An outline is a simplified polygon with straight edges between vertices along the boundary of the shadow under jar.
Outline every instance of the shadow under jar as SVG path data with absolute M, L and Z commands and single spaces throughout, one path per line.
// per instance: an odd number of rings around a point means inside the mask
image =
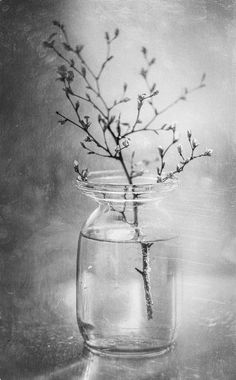
M 169 180 L 164 183 L 156 183 L 154 177 L 145 175 L 136 179 L 136 184 L 127 185 L 121 172 L 115 171 L 92 172 L 86 182 L 77 179 L 78 188 L 91 197 L 98 203 L 98 207 L 90 216 L 82 228 L 79 239 L 77 262 L 77 314 L 78 324 L 86 345 L 92 352 L 114 355 L 135 356 L 151 355 L 163 353 L 171 347 L 175 339 L 178 318 L 180 279 L 178 275 L 178 240 L 172 225 L 172 220 L 166 212 L 161 209 L 160 203 L 167 193 L 176 187 L 176 180 Z

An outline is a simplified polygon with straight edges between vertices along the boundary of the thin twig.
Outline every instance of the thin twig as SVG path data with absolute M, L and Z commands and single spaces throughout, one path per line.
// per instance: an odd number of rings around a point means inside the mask
M 74 121 L 60 112 L 58 111 L 56 111 L 56 114 L 63 118 L 65 122 L 69 122 L 82 130 L 89 136 L 90 136 L 97 146 L 107 152 L 108 152 L 106 148 L 106 147 L 103 146 L 89 131 L 84 129 L 82 125 Z

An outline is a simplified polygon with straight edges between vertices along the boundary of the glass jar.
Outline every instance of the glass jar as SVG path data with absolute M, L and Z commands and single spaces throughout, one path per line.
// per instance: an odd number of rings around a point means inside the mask
M 122 173 L 117 171 L 92 172 L 86 182 L 77 179 L 78 188 L 97 202 L 98 206 L 88 219 L 82 228 L 79 238 L 77 268 L 77 313 L 78 325 L 87 347 L 93 352 L 108 354 L 122 354 L 132 356 L 161 353 L 170 348 L 174 341 L 176 335 L 178 302 L 178 247 L 177 236 L 168 213 L 161 209 L 160 202 L 168 192 L 176 187 L 177 181 L 172 179 L 162 183 L 156 183 L 155 178 L 147 174 L 136 179 L 136 183 L 131 185 L 126 184 Z

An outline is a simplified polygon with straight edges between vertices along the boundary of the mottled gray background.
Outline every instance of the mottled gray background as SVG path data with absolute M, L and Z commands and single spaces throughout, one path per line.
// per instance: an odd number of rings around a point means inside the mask
M 207 73 L 207 87 L 189 97 L 188 101 L 180 103 L 161 118 L 159 122 L 177 122 L 182 133 L 189 127 L 203 147 L 214 148 L 214 157 L 194 163 L 183 176 L 176 214 L 183 231 L 183 247 L 187 267 L 186 305 L 196 311 L 194 315 L 186 313 L 187 333 L 191 335 L 191 320 L 199 321 L 205 294 L 214 303 L 207 308 L 206 317 L 217 314 L 231 326 L 222 333 L 227 340 L 218 340 L 205 335 L 200 338 L 197 332 L 195 338 L 199 348 L 195 374 L 202 380 L 207 372 L 207 379 L 233 379 L 234 366 L 230 354 L 235 346 L 235 327 L 232 323 L 235 310 L 234 279 L 236 264 L 235 198 L 236 180 L 235 70 L 236 62 L 236 3 L 232 0 L 131 0 L 0 0 L 0 62 L 1 76 L 0 129 L 1 133 L 0 228 L 0 329 L 1 363 L 0 376 L 2 380 L 32 378 L 38 374 L 48 373 L 77 359 L 81 350 L 81 339 L 76 328 L 74 294 L 76 249 L 78 232 L 82 222 L 94 206 L 75 190 L 72 184 L 74 176 L 72 164 L 75 157 L 85 166 L 109 168 L 111 163 L 100 160 L 93 161 L 80 150 L 81 133 L 73 127 L 63 127 L 57 124 L 56 110 L 60 109 L 70 113 L 55 74 L 58 61 L 53 54 L 43 49 L 42 42 L 53 30 L 51 22 L 55 18 L 66 24 L 72 41 L 86 44 L 85 54 L 90 63 L 97 67 L 104 54 L 104 32 L 120 27 L 121 35 L 114 48 L 116 59 L 113 65 L 115 71 L 108 70 L 103 84 L 108 97 L 117 95 L 125 80 L 129 83 L 131 96 L 144 91 L 142 80 L 138 74 L 142 65 L 141 46 L 145 45 L 158 60 L 153 75 L 160 91 L 159 102 L 160 108 L 177 97 L 185 86 L 191 87 L 198 83 L 203 72 Z M 141 157 L 146 151 L 153 159 L 156 145 L 146 137 L 136 141 Z M 215 344 L 220 349 L 219 366 L 214 367 L 215 354 L 204 360 Z M 214 273 L 212 282 L 207 283 L 201 289 L 202 273 Z M 196 378 L 188 374 L 187 366 L 182 368 L 182 379 Z M 128 118 L 132 116 L 134 103 L 125 110 Z M 187 355 L 191 350 L 185 349 L 188 362 L 195 360 Z M 73 378 L 59 373 L 55 378 Z M 214 333 L 219 336 L 223 325 Z M 96 378 L 114 378 L 110 375 Z M 219 301 L 223 308 L 218 311 Z M 198 278 L 193 273 L 201 273 Z

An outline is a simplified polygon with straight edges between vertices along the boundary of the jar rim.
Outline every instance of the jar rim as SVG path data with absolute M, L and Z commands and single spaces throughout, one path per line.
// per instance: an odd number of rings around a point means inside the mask
M 136 177 L 133 184 L 129 184 L 124 173 L 120 170 L 104 170 L 100 171 L 89 172 L 87 181 L 83 181 L 78 176 L 76 183 L 79 190 L 88 195 L 98 198 L 120 198 L 125 197 L 125 200 L 133 200 L 139 198 L 152 198 L 167 192 L 174 190 L 177 186 L 179 181 L 176 177 L 170 178 L 164 182 L 157 182 L 154 174 L 147 171 L 141 176 Z

